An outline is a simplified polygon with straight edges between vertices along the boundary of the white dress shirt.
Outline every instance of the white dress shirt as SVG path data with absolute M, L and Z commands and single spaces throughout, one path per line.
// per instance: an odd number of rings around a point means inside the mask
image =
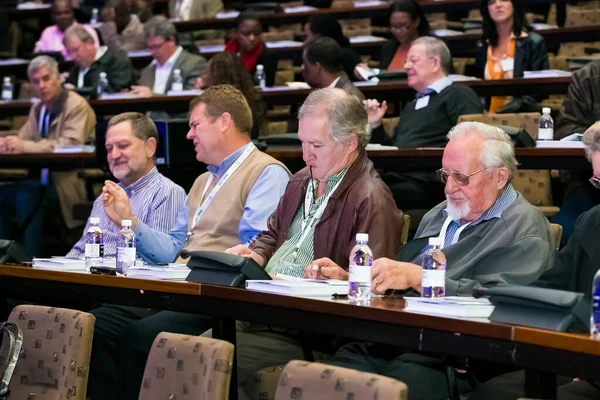
M 161 66 L 156 60 L 151 61 L 155 68 L 155 76 L 153 89 L 153 93 L 160 94 L 165 94 L 169 88 L 166 87 L 172 70 L 178 58 L 183 50 L 181 46 L 179 46 L 175 53 Z

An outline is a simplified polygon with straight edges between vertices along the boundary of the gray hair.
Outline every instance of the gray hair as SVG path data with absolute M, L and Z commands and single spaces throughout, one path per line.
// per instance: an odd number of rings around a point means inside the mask
M 445 73 L 445 74 L 449 74 L 452 68 L 452 63 L 451 54 L 448 48 L 445 43 L 441 40 L 437 38 L 429 36 L 424 36 L 419 38 L 412 42 L 411 46 L 418 45 L 422 45 L 425 49 L 426 53 L 428 57 L 434 57 L 439 58 L 441 67 Z
M 130 121 L 132 132 L 134 136 L 146 142 L 149 138 L 155 138 L 158 142 L 158 132 L 156 126 L 152 120 L 144 114 L 136 112 L 126 112 L 113 116 L 108 123 L 108 128 L 123 122 Z
M 358 149 L 365 149 L 370 140 L 371 134 L 369 126 L 367 112 L 360 99 L 354 95 L 339 88 L 325 88 L 311 92 L 301 107 L 298 113 L 298 118 L 300 119 L 306 116 L 313 116 L 326 115 L 328 119 L 329 133 L 333 140 L 339 143 L 346 143 L 354 133 L 358 138 Z
M 514 147 L 509 135 L 500 128 L 479 122 L 462 122 L 451 129 L 447 136 L 449 140 L 462 137 L 472 133 L 479 135 L 484 141 L 480 156 L 480 160 L 483 166 L 487 168 L 494 167 L 505 167 L 509 169 L 511 178 L 516 174 L 518 163 L 514 154 Z
M 165 41 L 173 40 L 177 41 L 177 31 L 175 27 L 168 19 L 163 16 L 156 16 L 148 20 L 144 25 L 144 33 L 147 40 L 151 37 L 158 36 L 162 37 Z
M 93 38 L 91 34 L 87 31 L 83 25 L 73 25 L 68 28 L 65 32 L 63 38 L 63 44 L 66 44 L 67 40 L 71 38 L 76 38 L 85 43 L 95 43 Z
M 58 66 L 58 62 L 54 58 L 47 56 L 42 55 L 36 57 L 30 62 L 28 67 L 27 72 L 28 77 L 38 72 L 42 67 L 47 67 L 49 71 L 53 74 L 58 75 L 59 73 Z
M 592 153 L 595 152 L 600 151 L 600 121 L 598 121 L 595 123 L 586 130 L 582 138 L 582 140 L 585 146 L 586 153 L 587 159 L 591 160 Z

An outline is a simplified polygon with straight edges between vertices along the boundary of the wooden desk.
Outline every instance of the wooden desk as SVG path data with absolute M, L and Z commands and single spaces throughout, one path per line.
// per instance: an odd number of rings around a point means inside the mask
M 300 298 L 252 292 L 242 289 L 192 283 L 152 281 L 116 277 L 38 270 L 13 266 L 0 266 L 0 293 L 6 297 L 60 306 L 66 301 L 80 298 L 93 299 L 98 302 L 202 314 L 228 320 L 243 320 L 302 330 L 311 333 L 341 335 L 352 339 L 405 347 L 421 351 L 496 362 L 523 368 L 596 380 L 600 367 L 600 345 L 585 335 L 572 335 L 481 321 L 456 319 L 404 312 L 402 299 L 373 297 L 369 306 L 352 305 L 346 300 L 331 300 L 324 298 Z
M 67 170 L 97 167 L 96 156 L 92 153 L 63 154 L 45 153 L 32 153 L 30 154 L 10 154 L 0 155 L 0 168 L 16 169 L 49 167 L 56 170 Z M 551 149 L 529 148 L 517 148 L 515 152 L 520 165 L 519 169 L 557 169 L 588 170 L 592 167 L 585 157 L 584 149 Z M 436 170 L 440 168 L 443 149 L 439 148 L 411 149 L 376 151 L 369 151 L 369 157 L 378 169 L 385 169 L 397 171 L 418 170 Z M 300 148 L 293 146 L 273 146 L 268 148 L 266 153 L 286 164 L 293 171 L 297 171 L 305 166 Z

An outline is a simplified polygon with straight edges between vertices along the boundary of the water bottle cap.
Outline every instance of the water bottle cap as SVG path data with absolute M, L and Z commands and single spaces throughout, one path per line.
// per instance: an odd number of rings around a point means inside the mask
M 542 112 L 544 114 L 549 114 L 551 113 L 551 109 L 548 107 L 543 107 Z
M 6 83 L 10 83 L 11 79 L 10 77 L 4 77 L 4 82 Z
M 106 72 L 100 72 L 100 75 L 99 73 L 100 78 L 106 78 L 107 76 Z
M 89 220 L 91 224 L 99 224 L 100 222 L 100 218 L 96 217 L 90 217 Z
M 430 237 L 429 240 L 429 245 L 432 246 L 441 246 L 441 239 L 438 237 Z
M 181 74 L 181 70 L 179 69 L 175 69 L 174 72 L 175 75 L 179 75 Z
M 357 233 L 356 236 L 356 241 L 368 242 L 369 236 L 368 234 L 364 233 Z
M 262 71 L 264 70 L 264 66 L 262 64 L 258 64 L 256 67 L 257 71 Z
M 131 227 L 132 225 L 132 221 L 130 220 L 122 220 L 122 227 Z

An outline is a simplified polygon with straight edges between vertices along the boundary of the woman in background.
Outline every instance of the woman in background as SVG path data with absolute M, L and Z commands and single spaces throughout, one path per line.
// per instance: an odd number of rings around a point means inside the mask
M 491 80 L 506 79 L 522 77 L 524 71 L 535 71 L 549 68 L 547 53 L 544 40 L 540 35 L 530 31 L 526 20 L 523 0 L 482 0 L 480 9 L 483 20 L 483 36 L 476 49 L 476 69 L 478 77 Z M 494 113 L 511 113 L 528 111 L 543 98 L 539 96 L 502 97 L 494 95 L 489 102 L 489 112 Z
M 310 17 L 304 27 L 304 31 L 306 36 L 305 44 L 320 37 L 329 37 L 333 39 L 342 47 L 343 55 L 343 66 L 344 70 L 350 79 L 355 78 L 354 73 L 354 69 L 361 61 L 359 54 L 352 49 L 348 38 L 343 33 L 342 27 L 335 17 L 328 14 L 318 14 Z
M 251 135 L 252 139 L 256 138 L 262 134 L 266 118 L 265 106 L 254 85 L 253 80 L 241 59 L 234 54 L 222 52 L 216 55 L 209 60 L 205 74 L 197 80 L 195 87 L 201 89 L 221 84 L 230 84 L 242 92 L 248 102 L 252 112 L 253 124 Z
M 256 14 L 249 12 L 242 12 L 238 17 L 236 22 L 237 32 L 234 38 L 227 43 L 224 52 L 237 54 L 241 59 L 246 69 L 254 76 L 257 65 L 263 65 L 266 76 L 266 85 L 271 87 L 274 83 L 277 66 L 277 58 L 275 54 L 268 49 L 262 38 L 262 26 Z
M 404 70 L 404 65 L 406 60 L 406 56 L 413 41 L 420 37 L 430 35 L 430 27 L 424 12 L 415 0 L 396 0 L 390 5 L 389 14 L 390 30 L 394 38 L 387 41 L 383 46 L 380 59 L 380 69 L 395 70 Z

